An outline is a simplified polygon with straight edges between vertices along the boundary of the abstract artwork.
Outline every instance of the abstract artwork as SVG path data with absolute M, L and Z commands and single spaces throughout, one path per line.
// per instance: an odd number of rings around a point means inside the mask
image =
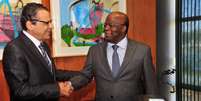
M 51 0 L 51 11 L 53 22 L 54 27 L 53 32 L 53 54 L 55 57 L 66 56 L 71 56 L 86 55 L 87 52 L 89 47 L 95 45 L 100 42 L 102 42 L 102 39 L 104 35 L 103 30 L 104 32 L 104 26 L 103 22 L 104 22 L 106 16 L 113 11 L 120 11 L 125 12 L 126 8 L 125 4 L 126 0 L 57 0 L 59 1 Z
M 21 30 L 20 23 L 20 14 L 22 10 L 22 7 L 28 3 L 31 2 L 36 2 L 41 3 L 41 0 L 0 0 L 0 59 L 2 59 L 2 56 L 3 50 L 6 44 L 10 41 L 15 38 L 19 35 L 19 31 Z

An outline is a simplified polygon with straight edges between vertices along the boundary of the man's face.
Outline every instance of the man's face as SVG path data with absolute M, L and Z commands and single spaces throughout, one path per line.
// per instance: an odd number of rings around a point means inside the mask
M 105 36 L 105 40 L 112 43 L 116 44 L 125 37 L 126 33 L 125 18 L 125 16 L 120 15 L 122 14 L 115 13 L 111 13 L 106 19 L 104 27 Z
M 31 24 L 28 25 L 32 26 L 28 28 L 29 33 L 31 34 L 39 40 L 43 41 L 42 40 L 50 39 L 51 32 L 52 28 L 52 25 L 50 15 L 48 11 L 44 10 L 39 10 L 34 18 L 32 18 Z

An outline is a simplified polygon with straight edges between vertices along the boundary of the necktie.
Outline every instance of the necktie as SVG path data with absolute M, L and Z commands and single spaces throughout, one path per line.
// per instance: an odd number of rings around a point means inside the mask
M 46 62 L 48 65 L 50 72 L 52 72 L 52 65 L 51 61 L 50 61 L 47 53 L 45 49 L 44 50 L 44 46 L 42 42 L 39 46 L 40 49 L 43 57 Z
M 116 77 L 117 74 L 119 70 L 120 66 L 119 56 L 118 55 L 117 50 L 119 46 L 117 45 L 113 45 L 112 47 L 114 51 L 112 57 L 112 72 L 114 77 Z

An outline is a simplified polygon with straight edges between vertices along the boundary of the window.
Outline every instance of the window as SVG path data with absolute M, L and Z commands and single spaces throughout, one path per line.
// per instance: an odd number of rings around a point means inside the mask
M 176 81 L 177 91 L 177 101 L 201 101 L 201 0 L 177 0 L 177 13 L 176 11 L 177 17 L 176 38 L 176 66 L 177 72 L 176 77 L 177 77 Z

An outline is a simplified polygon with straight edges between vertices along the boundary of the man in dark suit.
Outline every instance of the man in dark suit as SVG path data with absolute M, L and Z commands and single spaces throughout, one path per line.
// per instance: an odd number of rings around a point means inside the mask
M 132 41 L 127 38 L 127 33 L 129 24 L 129 20 L 127 15 L 121 12 L 113 12 L 107 16 L 104 27 L 105 27 L 105 41 L 90 48 L 87 56 L 87 60 L 84 68 L 82 71 L 83 74 L 72 78 L 70 80 L 74 89 L 78 89 L 85 85 L 89 82 L 94 78 L 96 82 L 96 96 L 95 100 L 98 101 L 143 101 L 142 97 L 146 95 L 146 96 L 153 97 L 157 96 L 157 92 L 156 85 L 157 87 L 156 78 L 153 69 L 154 68 L 152 63 L 151 50 L 146 44 L 140 43 L 136 41 Z
M 56 70 L 54 62 L 50 54 L 50 50 L 48 45 L 43 41 L 50 38 L 51 30 L 52 26 L 49 12 L 47 8 L 40 4 L 34 3 L 29 3 L 24 7 L 21 15 L 21 19 L 20 19 L 23 30 L 17 38 L 7 44 L 4 51 L 3 56 L 3 64 L 5 76 L 8 82 L 10 89 L 10 93 L 11 101 L 57 101 L 60 96 L 68 96 L 72 90 L 67 81 L 69 78 L 78 73 L 75 72 Z

